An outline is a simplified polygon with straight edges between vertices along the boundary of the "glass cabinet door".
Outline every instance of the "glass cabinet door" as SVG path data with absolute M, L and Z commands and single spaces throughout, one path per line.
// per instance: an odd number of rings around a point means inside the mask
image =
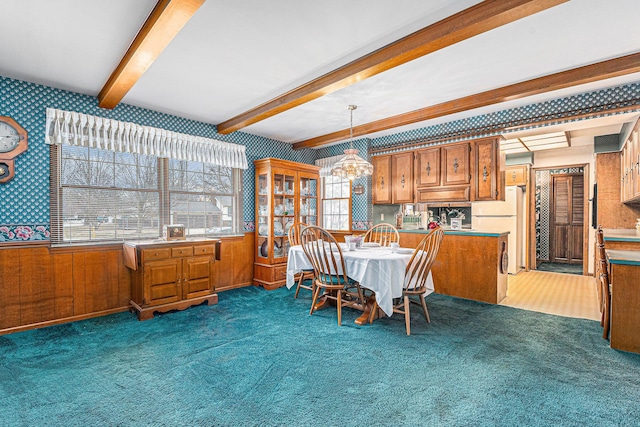
M 258 188 L 257 213 L 258 220 L 256 225 L 258 237 L 258 256 L 268 258 L 270 250 L 269 243 L 269 219 L 270 215 L 269 202 L 269 180 L 267 174 L 260 174 L 258 180 Z
M 295 215 L 295 176 L 284 173 L 279 173 L 275 172 L 273 177 L 274 182 L 273 231 L 273 240 L 272 247 L 274 259 L 282 258 L 284 263 L 284 258 L 286 258 L 288 253 L 288 242 L 287 233 L 294 221 Z
M 301 173 L 299 184 L 300 203 L 298 217 L 299 215 L 299 221 L 308 225 L 318 225 L 318 180 L 314 177 L 305 176 Z

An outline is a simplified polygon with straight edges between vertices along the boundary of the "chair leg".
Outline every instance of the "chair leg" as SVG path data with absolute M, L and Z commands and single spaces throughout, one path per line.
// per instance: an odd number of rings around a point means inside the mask
M 406 294 L 404 297 L 404 309 L 405 319 L 406 329 L 407 335 L 410 335 L 410 303 L 409 298 Z
M 427 323 L 430 323 L 430 318 L 425 300 L 424 295 L 421 295 L 419 296 L 423 311 L 424 312 Z
M 301 284 L 304 278 L 304 273 L 301 273 L 300 277 L 297 283 L 296 291 L 294 297 L 295 300 L 298 296 L 300 290 Z
M 611 298 L 610 294 L 606 295 L 605 296 L 606 300 L 605 301 L 604 316 L 603 335 L 603 339 L 609 339 L 610 323 Z
M 316 285 L 312 300 L 311 307 L 309 314 L 312 315 L 314 310 L 315 305 L 319 295 L 320 289 L 320 287 Z
M 341 319 L 342 299 L 342 292 L 341 290 L 337 290 L 337 311 L 338 321 L 338 325 L 341 326 Z

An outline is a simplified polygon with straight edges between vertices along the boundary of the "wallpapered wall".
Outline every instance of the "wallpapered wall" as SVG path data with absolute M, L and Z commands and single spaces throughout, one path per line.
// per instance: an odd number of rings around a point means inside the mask
M 254 160 L 266 157 L 276 157 L 306 163 L 314 163 L 317 153 L 312 149 L 293 151 L 290 144 L 238 132 L 228 135 L 219 135 L 213 125 L 120 103 L 114 110 L 98 108 L 96 97 L 89 96 L 8 78 L 0 77 L 0 115 L 11 116 L 27 130 L 29 138 L 29 149 L 15 159 L 15 178 L 0 187 L 0 240 L 41 240 L 49 238 L 49 147 L 44 141 L 46 111 L 48 107 L 79 112 L 156 127 L 178 132 L 212 138 L 246 146 L 249 169 L 244 171 L 243 184 L 244 191 L 243 214 L 246 230 L 253 230 L 254 212 Z
M 44 142 L 45 114 L 47 107 L 74 111 L 221 140 L 246 146 L 249 169 L 244 172 L 243 218 L 246 232 L 254 230 L 254 160 L 266 157 L 274 157 L 311 164 L 315 159 L 341 154 L 349 143 L 336 145 L 317 150 L 293 151 L 289 144 L 240 132 L 229 135 L 218 134 L 214 125 L 209 124 L 120 103 L 113 111 L 99 108 L 95 97 L 16 80 L 0 76 L 0 115 L 12 116 L 29 132 L 29 150 L 16 158 L 16 174 L 13 180 L 0 186 L 0 240 L 24 240 L 49 239 L 49 148 Z M 640 97 L 640 83 L 634 83 L 498 112 L 371 139 L 364 138 L 353 142 L 362 157 L 369 157 L 368 150 L 376 149 L 402 150 L 403 143 L 423 139 L 444 139 L 451 141 L 465 139 L 464 135 L 472 133 L 484 136 L 498 135 L 497 129 L 512 126 L 536 127 L 528 124 L 542 120 L 573 121 L 572 117 L 588 112 L 603 116 L 614 114 L 613 110 L 637 104 Z M 372 222 L 371 178 L 362 178 L 353 183 L 365 185 L 366 194 L 353 196 L 353 229 L 367 229 Z

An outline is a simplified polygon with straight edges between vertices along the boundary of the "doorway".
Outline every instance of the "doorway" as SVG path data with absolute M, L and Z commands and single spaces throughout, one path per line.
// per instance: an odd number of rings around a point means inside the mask
M 578 165 L 560 166 L 552 168 L 536 168 L 532 170 L 531 185 L 534 189 L 529 199 L 530 210 L 533 214 L 529 226 L 529 263 L 530 269 L 588 275 L 587 243 L 588 227 L 584 219 L 588 212 L 587 196 L 588 190 L 588 164 Z
M 584 197 L 584 178 L 582 174 L 552 174 L 550 217 L 549 261 L 553 263 L 576 264 L 582 264 L 583 258 Z

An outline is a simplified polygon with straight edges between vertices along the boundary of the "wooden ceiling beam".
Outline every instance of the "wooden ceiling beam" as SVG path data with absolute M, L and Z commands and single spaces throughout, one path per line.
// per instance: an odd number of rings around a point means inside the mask
M 486 0 L 480 3 L 422 29 L 283 94 L 263 104 L 251 109 L 217 125 L 217 131 L 222 134 L 228 134 L 330 93 L 451 45 L 565 2 L 569 0 Z
M 98 95 L 99 107 L 110 109 L 115 108 L 126 94 L 195 13 L 206 0 L 159 0 L 122 59 Z
M 353 127 L 353 136 L 356 137 L 449 115 L 456 113 L 545 93 L 579 85 L 630 74 L 640 72 L 640 52 L 545 76 L 464 97 L 357 126 Z M 294 149 L 318 148 L 324 145 L 348 139 L 350 133 L 350 129 L 345 129 L 292 144 Z

